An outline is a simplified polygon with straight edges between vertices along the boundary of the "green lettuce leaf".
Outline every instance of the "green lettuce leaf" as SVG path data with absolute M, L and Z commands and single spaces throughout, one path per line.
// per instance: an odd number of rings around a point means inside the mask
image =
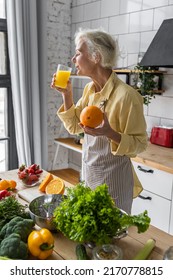
M 99 186 L 94 190 L 84 185 L 84 182 L 80 183 L 73 188 L 67 189 L 67 196 L 54 211 L 54 217 L 53 221 L 57 229 L 61 231 L 65 236 L 72 240 L 79 242 L 93 242 L 97 244 L 105 244 L 110 242 L 111 238 L 115 235 L 117 231 L 131 226 L 135 226 L 138 228 L 138 232 L 142 232 L 146 231 L 150 223 L 150 219 L 147 214 L 147 211 L 138 215 L 134 216 L 123 213 L 115 204 L 108 191 L 108 186 L 105 184 Z

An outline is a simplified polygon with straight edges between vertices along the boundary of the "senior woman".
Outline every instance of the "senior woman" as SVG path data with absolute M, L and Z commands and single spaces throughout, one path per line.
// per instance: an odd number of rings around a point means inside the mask
M 133 197 L 138 195 L 142 189 L 142 187 L 133 169 L 130 158 L 135 156 L 146 149 L 147 143 L 146 123 L 143 112 L 143 98 L 137 91 L 119 79 L 115 72 L 112 70 L 115 65 L 117 53 L 117 47 L 116 42 L 111 35 L 103 31 L 90 29 L 84 30 L 80 29 L 75 35 L 75 42 L 76 50 L 72 60 L 76 67 L 77 75 L 82 75 L 90 77 L 91 81 L 85 87 L 82 96 L 75 105 L 73 101 L 73 96 L 71 82 L 69 81 L 66 90 L 55 86 L 55 75 L 53 76 L 51 87 L 56 89 L 62 94 L 63 104 L 58 110 L 57 114 L 70 134 L 78 134 L 84 131 L 84 139 L 82 159 L 82 180 L 84 180 L 85 184 L 93 189 L 102 184 L 106 183 L 110 194 L 115 202 L 116 206 L 129 213 L 131 212 Z M 80 114 L 83 108 L 89 105 L 95 105 L 104 109 L 104 119 L 101 125 L 96 128 L 91 128 L 83 126 L 80 122 Z

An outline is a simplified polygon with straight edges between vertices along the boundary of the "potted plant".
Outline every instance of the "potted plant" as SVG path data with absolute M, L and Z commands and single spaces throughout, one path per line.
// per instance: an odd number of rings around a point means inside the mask
M 157 79 L 156 81 L 156 76 L 154 72 L 150 67 L 141 66 L 138 64 L 137 64 L 134 69 L 135 71 L 134 81 L 134 85 L 133 87 L 137 89 L 143 97 L 144 99 L 144 104 L 147 105 L 151 102 L 152 98 L 155 98 L 155 91 L 153 91 L 157 88 L 158 84 Z

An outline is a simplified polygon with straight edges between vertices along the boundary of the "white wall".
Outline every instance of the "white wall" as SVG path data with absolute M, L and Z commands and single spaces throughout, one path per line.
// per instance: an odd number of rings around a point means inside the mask
M 50 64 L 49 75 L 50 77 L 55 70 L 57 62 L 61 60 L 65 63 L 70 61 L 70 57 L 74 52 L 74 44 L 73 39 L 75 31 L 80 27 L 84 27 L 97 28 L 102 27 L 114 36 L 118 41 L 120 46 L 125 45 L 128 51 L 128 55 L 125 60 L 125 66 L 132 67 L 137 64 L 139 52 L 145 52 L 161 24 L 164 19 L 173 18 L 173 0 L 87 0 L 72 0 L 72 8 L 70 8 L 70 1 L 60 1 L 66 3 L 67 11 L 64 10 L 63 23 L 64 24 L 56 25 L 59 20 L 59 15 L 56 10 L 55 15 L 50 16 L 49 22 L 53 16 L 53 22 L 48 23 L 48 31 L 52 30 L 48 36 L 52 40 L 49 46 L 49 60 Z M 147 123 L 147 131 L 150 136 L 151 128 L 155 125 L 168 125 L 173 126 L 173 69 L 159 69 L 168 71 L 164 78 L 163 86 L 166 91 L 161 95 L 157 95 L 148 107 L 144 104 L 144 110 Z M 49 128 L 49 162 L 51 162 L 55 148 L 52 144 L 52 139 L 58 135 L 60 123 L 55 117 L 57 107 L 61 102 L 61 98 L 51 92 L 49 95 L 49 110 L 48 114 Z M 82 89 L 84 85 L 85 81 L 74 81 L 74 95 L 77 100 L 82 93 Z M 58 46 L 61 50 L 66 47 L 68 55 L 63 57 L 59 51 Z M 52 3 L 59 1 L 49 0 L 49 14 L 53 12 Z M 80 160 L 73 154 L 73 158 L 69 158 L 77 165 Z M 68 36 L 70 33 L 69 26 L 71 20 L 71 45 Z M 117 67 L 122 66 L 122 60 L 119 58 Z M 66 18 L 71 12 L 71 18 Z M 54 39 L 54 36 L 57 36 L 57 43 Z M 59 40 L 58 33 L 61 38 Z M 63 33 L 62 30 L 62 25 L 63 25 Z M 58 8 L 58 3 L 56 7 Z
M 48 168 L 50 171 L 52 167 L 52 163 L 55 151 L 54 138 L 62 137 L 67 136 L 67 133 L 64 129 L 61 133 L 61 123 L 56 114 L 58 108 L 62 102 L 61 95 L 57 93 L 49 87 L 51 83 L 53 73 L 55 73 L 58 63 L 68 64 L 70 62 L 71 54 L 70 52 L 71 48 L 71 1 L 61 0 L 47 0 L 47 49 L 48 47 L 47 56 L 47 82 L 48 104 L 48 112 L 47 116 L 48 126 Z M 67 154 L 63 155 L 60 161 L 62 167 L 64 162 L 67 162 Z
M 113 35 L 118 40 L 120 48 L 124 44 L 127 48 L 128 54 L 125 60 L 125 65 L 131 68 L 138 63 L 138 53 L 146 51 L 153 38 L 164 19 L 173 18 L 173 0 L 99 0 L 95 1 L 91 0 L 72 0 L 72 38 L 73 38 L 75 30 L 81 27 L 99 28 L 101 27 Z M 150 135 L 151 128 L 155 125 L 161 124 L 162 125 L 169 125 L 173 126 L 173 69 L 159 69 L 168 71 L 166 76 L 164 75 L 163 87 L 165 91 L 161 96 L 157 95 L 155 99 L 154 98 L 149 106 L 144 106 L 145 115 L 146 117 L 148 134 Z M 118 61 L 117 67 L 122 67 L 122 61 L 120 58 Z

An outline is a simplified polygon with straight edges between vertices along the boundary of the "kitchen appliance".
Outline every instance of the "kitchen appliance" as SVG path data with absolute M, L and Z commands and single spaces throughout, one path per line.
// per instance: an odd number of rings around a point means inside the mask
M 152 128 L 150 140 L 151 143 L 154 144 L 170 148 L 173 148 L 173 127 L 160 126 L 156 126 Z
M 167 19 L 163 21 L 155 36 L 152 41 L 142 59 L 140 63 L 138 63 L 142 66 L 158 68 L 160 67 L 173 68 L 173 18 L 169 19 Z

